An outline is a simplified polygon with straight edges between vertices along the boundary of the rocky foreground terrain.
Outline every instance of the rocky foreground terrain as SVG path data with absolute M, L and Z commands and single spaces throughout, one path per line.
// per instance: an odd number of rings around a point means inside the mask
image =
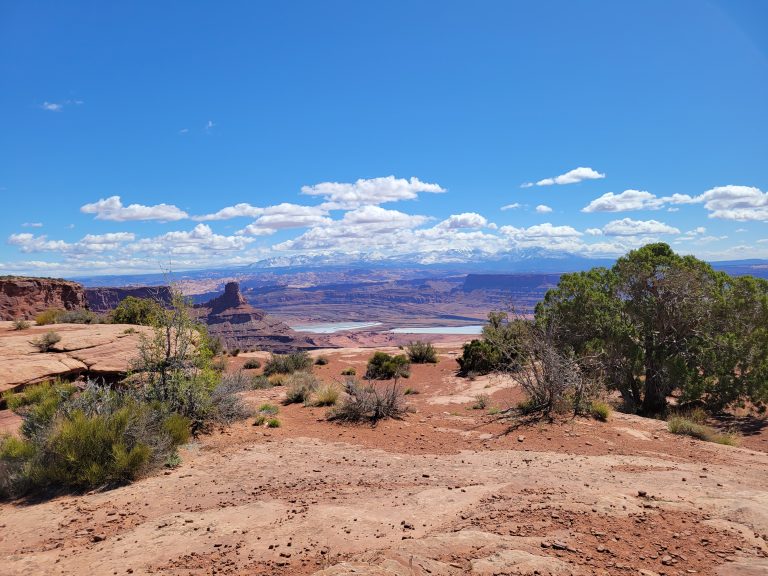
M 381 422 L 378 426 L 344 426 L 325 421 L 325 408 L 280 406 L 281 428 L 256 427 L 249 420 L 198 438 L 183 449 L 181 466 L 115 490 L 54 497 L 47 501 L 0 504 L 0 573 L 11 575 L 50 574 L 268 574 L 377 575 L 572 575 L 607 574 L 755 576 L 768 573 L 768 434 L 758 426 L 734 448 L 668 434 L 663 422 L 615 413 L 604 423 L 582 418 L 518 426 L 487 412 L 513 405 L 523 396 L 513 381 L 491 376 L 469 380 L 455 377 L 457 346 L 445 345 L 438 365 L 415 366 L 407 385 L 419 393 L 407 396 L 413 411 L 402 420 Z M 342 368 L 364 368 L 370 349 L 323 350 L 331 362 L 314 370 L 323 380 L 339 379 Z M 282 401 L 283 387 L 244 393 L 253 406 Z M 491 396 L 486 410 L 471 409 L 479 393 Z M 254 353 L 231 358 L 229 369 L 241 368 Z

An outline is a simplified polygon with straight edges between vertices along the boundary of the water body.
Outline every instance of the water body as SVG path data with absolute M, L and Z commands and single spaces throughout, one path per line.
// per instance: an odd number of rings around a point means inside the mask
M 397 328 L 390 330 L 391 333 L 404 334 L 446 334 L 469 335 L 477 335 L 482 333 L 483 325 L 465 325 L 467 326 L 437 327 L 417 327 Z
M 295 325 L 290 326 L 293 330 L 303 332 L 322 334 L 327 334 L 339 332 L 374 327 L 382 324 L 379 322 L 333 322 L 329 323 L 319 323 Z

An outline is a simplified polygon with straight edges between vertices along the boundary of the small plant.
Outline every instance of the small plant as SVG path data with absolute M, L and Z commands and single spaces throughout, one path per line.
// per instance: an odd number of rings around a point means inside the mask
M 270 403 L 264 403 L 258 407 L 257 412 L 261 414 L 268 415 L 272 416 L 277 414 L 279 412 L 279 408 L 275 405 Z
M 362 385 L 354 378 L 350 378 L 345 385 L 347 395 L 342 403 L 329 411 L 327 416 L 329 420 L 352 423 L 367 421 L 374 425 L 381 419 L 392 418 L 399 419 L 409 410 L 405 403 L 404 396 L 396 382 L 391 384 L 374 383 Z
M 491 407 L 487 412 L 488 415 L 495 415 L 500 413 L 501 411 L 499 407 L 495 406 L 493 407 Z
M 258 375 L 253 377 L 251 385 L 251 389 L 270 389 L 273 385 L 268 377 L 262 375 Z
M 249 369 L 249 370 L 261 368 L 262 364 L 261 363 L 258 359 L 253 358 L 247 360 L 244 365 L 244 369 Z
M 275 387 L 284 385 L 287 379 L 287 375 L 283 374 L 274 374 L 267 377 L 268 381 L 270 385 Z
M 262 414 L 258 414 L 255 419 L 253 425 L 256 426 L 263 426 L 266 422 L 267 418 L 266 416 Z
M 276 418 L 269 418 L 266 422 L 266 426 L 269 428 L 279 428 L 281 425 L 280 420 Z
M 134 327 L 130 327 L 123 330 L 123 334 L 128 335 L 137 333 L 137 331 Z
M 487 394 L 479 394 L 475 396 L 475 402 L 472 406 L 472 410 L 484 410 L 488 405 L 490 401 L 490 396 Z
M 174 451 L 167 457 L 164 463 L 164 467 L 172 469 L 178 467 L 182 462 L 181 458 L 177 451 Z
M 408 344 L 406 349 L 408 358 L 410 362 L 415 364 L 436 363 L 438 362 L 438 356 L 435 347 L 430 343 L 422 341 L 416 341 Z
M 35 316 L 35 321 L 37 325 L 48 325 L 57 323 L 59 315 L 64 311 L 61 310 L 49 309 L 40 313 Z
M 410 387 L 406 387 L 404 391 L 404 395 L 415 395 L 420 393 L 419 391 L 415 389 Z
M 340 391 L 337 385 L 332 383 L 330 383 L 319 386 L 312 397 L 310 402 L 312 406 L 332 406 L 336 404 L 340 395 Z
M 393 356 L 377 350 L 368 362 L 365 378 L 369 380 L 385 380 L 396 379 L 401 377 L 406 378 L 409 376 L 409 365 L 408 358 L 404 355 L 397 355 Z
M 348 367 L 341 371 L 341 375 L 344 376 L 355 376 L 356 374 L 356 369 L 353 367 Z
M 13 329 L 18 331 L 23 330 L 30 328 L 31 324 L 27 321 L 22 319 L 18 319 L 13 321 Z
M 236 348 L 229 352 L 232 357 L 236 357 L 239 355 L 240 351 L 240 349 L 238 348 Z
M 611 408 L 607 403 L 595 400 L 591 402 L 589 410 L 591 416 L 597 420 L 606 421 L 609 419 L 611 412 Z
M 301 403 L 307 403 L 312 395 L 318 388 L 320 383 L 317 377 L 309 373 L 298 372 L 289 376 L 286 381 L 286 397 L 283 402 L 284 404 Z
M 674 434 L 690 436 L 697 439 L 710 442 L 733 446 L 738 445 L 738 435 L 731 433 L 720 434 L 712 428 L 703 424 L 698 423 L 688 418 L 681 416 L 673 416 L 668 421 L 667 425 L 670 432 Z
M 51 350 L 55 344 L 57 344 L 62 338 L 59 334 L 53 331 L 49 331 L 37 338 L 33 339 L 30 343 L 34 346 L 41 352 L 47 352 Z
M 291 374 L 298 371 L 307 371 L 311 370 L 312 364 L 312 360 L 307 352 L 303 351 L 285 355 L 273 354 L 264 366 L 264 374 L 268 376 L 275 374 Z
M 320 366 L 326 365 L 330 362 L 326 356 L 319 356 L 315 359 L 314 364 Z

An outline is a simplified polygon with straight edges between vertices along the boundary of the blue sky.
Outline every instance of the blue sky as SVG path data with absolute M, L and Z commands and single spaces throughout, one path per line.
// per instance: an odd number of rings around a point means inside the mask
M 762 1 L 526 2 L 347 2 L 0 2 L 0 194 L 4 201 L 0 232 L 0 273 L 66 275 L 151 271 L 244 264 L 268 257 L 298 254 L 364 254 L 375 258 L 414 253 L 421 261 L 442 261 L 463 253 L 475 258 L 532 248 L 594 256 L 614 256 L 650 240 L 667 240 L 679 251 L 715 260 L 768 256 L 768 3 Z

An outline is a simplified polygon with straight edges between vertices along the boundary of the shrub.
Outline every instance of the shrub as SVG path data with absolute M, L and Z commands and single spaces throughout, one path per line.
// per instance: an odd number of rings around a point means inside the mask
M 333 383 L 329 383 L 319 386 L 312 397 L 310 402 L 312 406 L 332 406 L 336 404 L 340 395 L 340 391 L 337 385 Z
M 297 372 L 287 377 L 286 382 L 287 389 L 286 392 L 286 397 L 283 402 L 285 404 L 308 402 L 309 398 L 317 389 L 320 383 L 317 377 L 309 373 Z
M 673 416 L 668 421 L 668 430 L 674 434 L 690 436 L 697 439 L 727 445 L 734 446 L 738 444 L 738 437 L 736 434 L 728 433 L 723 434 L 719 433 L 712 428 L 703 424 L 698 423 L 688 418 L 681 416 Z
M 345 386 L 347 395 L 341 403 L 329 411 L 327 417 L 330 420 L 353 423 L 366 421 L 374 425 L 381 419 L 392 418 L 400 419 L 407 411 L 407 406 L 404 397 L 397 383 L 387 384 L 374 384 L 363 385 L 353 378 L 349 378 Z
M 190 434 L 190 422 L 188 418 L 175 413 L 172 413 L 163 421 L 163 428 L 168 434 L 175 445 L 180 445 L 184 444 L 189 440 Z
M 251 389 L 267 389 L 272 387 L 273 385 L 268 377 L 262 375 L 258 375 L 253 377 L 251 384 Z
M 94 324 L 95 323 L 99 323 L 100 319 L 95 313 L 84 309 L 77 309 L 79 310 L 67 311 L 63 311 L 59 312 L 54 323 Z
M 235 348 L 230 352 L 231 356 L 236 357 L 239 355 L 240 351 L 240 349 L 239 348 Z
M 435 348 L 431 343 L 420 341 L 416 341 L 408 344 L 406 348 L 409 361 L 414 364 L 437 363 L 438 361 L 438 356 Z
M 312 360 L 307 352 L 303 351 L 285 355 L 273 354 L 264 366 L 264 374 L 268 376 L 275 374 L 291 374 L 298 371 L 307 371 L 311 370 Z
M 275 387 L 284 385 L 287 379 L 287 374 L 274 374 L 267 377 L 267 379 L 271 386 Z
M 371 380 L 386 380 L 409 376 L 409 363 L 406 355 L 399 355 L 393 356 L 377 350 L 368 362 L 365 378 Z
M 56 324 L 58 316 L 63 310 L 49 309 L 43 312 L 39 313 L 35 316 L 35 321 L 37 325 L 45 325 Z
M 459 373 L 465 376 L 481 374 L 479 375 L 487 374 L 495 370 L 498 365 L 500 360 L 500 356 L 497 350 L 489 343 L 482 340 L 475 339 L 463 345 L 462 355 L 457 360 L 460 369 Z
M 13 329 L 18 331 L 23 330 L 30 328 L 31 324 L 27 321 L 22 319 L 18 319 L 13 321 Z
M 611 412 L 611 408 L 607 403 L 594 400 L 596 401 L 591 402 L 589 411 L 591 416 L 596 419 L 603 421 L 607 421 L 609 419 Z
M 257 412 L 264 415 L 275 415 L 279 412 L 279 408 L 275 405 L 270 403 L 264 403 L 258 407 Z
M 406 387 L 404 391 L 404 395 L 412 395 L 419 394 L 419 391 L 415 389 L 410 387 Z
M 161 319 L 164 313 L 164 308 L 155 300 L 147 298 L 140 298 L 129 296 L 121 301 L 114 310 L 110 313 L 109 318 L 112 323 L 119 324 L 130 324 L 152 326 L 156 325 Z
M 280 420 L 276 418 L 269 418 L 266 422 L 266 426 L 269 428 L 279 428 L 281 425 Z
M 472 406 L 472 409 L 477 410 L 481 410 L 485 409 L 488 405 L 490 401 L 490 396 L 487 394 L 479 394 L 475 396 L 475 402 Z
M 257 369 L 261 368 L 261 362 L 257 359 L 254 358 L 246 360 L 246 361 L 244 365 L 244 369 Z
M 253 412 L 243 401 L 238 393 L 252 388 L 252 380 L 246 376 L 240 371 L 234 373 L 226 374 L 222 377 L 221 381 L 214 387 L 210 394 L 210 398 L 212 410 L 212 418 L 216 421 L 222 423 L 227 424 L 250 417 Z
M 57 333 L 53 331 L 49 331 L 37 338 L 33 339 L 30 343 L 34 346 L 41 352 L 47 352 L 51 350 L 55 344 L 62 340 L 61 336 Z
M 353 367 L 348 367 L 341 371 L 341 375 L 346 376 L 355 376 L 356 374 L 356 369 Z
M 262 414 L 258 414 L 255 419 L 253 425 L 256 426 L 261 426 L 265 424 L 267 419 L 267 417 L 266 416 Z
M 314 364 L 319 366 L 326 365 L 330 362 L 326 356 L 319 356 L 315 359 Z

